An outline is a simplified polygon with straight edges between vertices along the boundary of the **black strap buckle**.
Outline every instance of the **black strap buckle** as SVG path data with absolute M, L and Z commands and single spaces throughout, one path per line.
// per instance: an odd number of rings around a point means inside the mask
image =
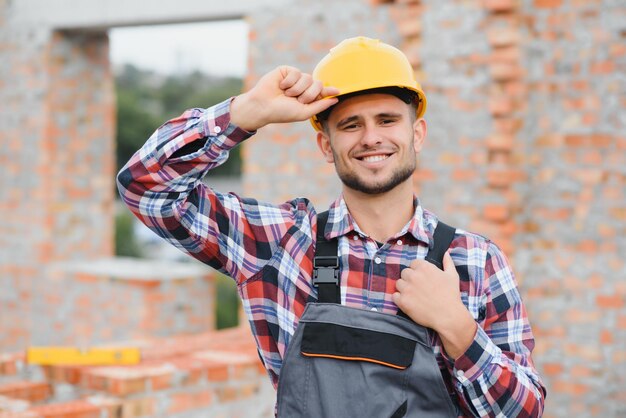
M 339 285 L 339 279 L 338 270 L 331 268 L 321 268 L 314 271 L 313 285 L 317 287 L 321 284 L 330 284 Z
M 339 267 L 339 257 L 335 256 L 315 256 L 313 262 L 313 268 L 333 268 L 335 269 Z
M 339 258 L 336 256 L 315 256 L 313 262 L 314 269 L 313 274 L 313 285 L 317 286 L 320 284 L 330 284 L 339 285 Z

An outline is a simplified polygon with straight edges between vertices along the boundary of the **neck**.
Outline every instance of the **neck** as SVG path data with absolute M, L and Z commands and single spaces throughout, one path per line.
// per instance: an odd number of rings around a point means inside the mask
M 343 192 L 344 200 L 352 216 L 361 230 L 373 239 L 380 242 L 385 242 L 400 231 L 412 217 L 414 213 L 414 197 L 412 184 L 410 180 L 383 194 L 371 195 L 360 192 L 344 187 Z

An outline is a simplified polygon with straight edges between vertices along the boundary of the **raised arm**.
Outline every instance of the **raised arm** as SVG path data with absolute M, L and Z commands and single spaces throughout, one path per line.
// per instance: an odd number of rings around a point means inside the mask
M 306 222 L 308 202 L 302 199 L 291 201 L 278 206 L 260 203 L 231 194 L 221 193 L 204 185 L 201 180 L 207 172 L 225 162 L 232 148 L 251 136 L 255 130 L 269 123 L 305 120 L 334 103 L 337 99 L 321 99 L 334 93 L 334 89 L 324 88 L 309 75 L 290 67 L 279 67 L 265 75 L 249 92 L 206 109 L 192 109 L 162 125 L 120 171 L 117 178 L 119 191 L 124 202 L 139 220 L 164 239 L 196 258 L 226 273 L 240 282 L 254 275 L 269 259 L 274 249 L 290 225 Z

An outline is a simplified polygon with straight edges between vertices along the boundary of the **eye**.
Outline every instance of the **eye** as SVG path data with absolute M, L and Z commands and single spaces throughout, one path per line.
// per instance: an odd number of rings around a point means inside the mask
M 351 123 L 353 124 L 346 125 L 341 129 L 346 130 L 354 130 L 358 128 L 359 126 L 359 125 L 355 123 Z
M 385 119 L 381 120 L 380 124 L 383 125 L 387 125 L 391 124 L 395 122 L 395 119 Z

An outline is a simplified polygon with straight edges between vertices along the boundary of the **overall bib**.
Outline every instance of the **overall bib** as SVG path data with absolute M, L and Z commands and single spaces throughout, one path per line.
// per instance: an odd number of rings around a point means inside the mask
M 318 288 L 318 302 L 307 305 L 285 355 L 278 386 L 278 418 L 398 418 L 403 417 L 446 418 L 457 417 L 457 408 L 448 393 L 429 341 L 427 329 L 415 323 L 402 314 L 395 315 L 347 307 L 340 304 L 337 240 L 326 241 L 323 234 L 327 216 L 327 212 L 319 215 L 316 251 L 314 262 L 314 283 Z M 443 256 L 454 236 L 454 229 L 440 222 L 434 234 L 434 244 L 425 258 L 442 268 Z

